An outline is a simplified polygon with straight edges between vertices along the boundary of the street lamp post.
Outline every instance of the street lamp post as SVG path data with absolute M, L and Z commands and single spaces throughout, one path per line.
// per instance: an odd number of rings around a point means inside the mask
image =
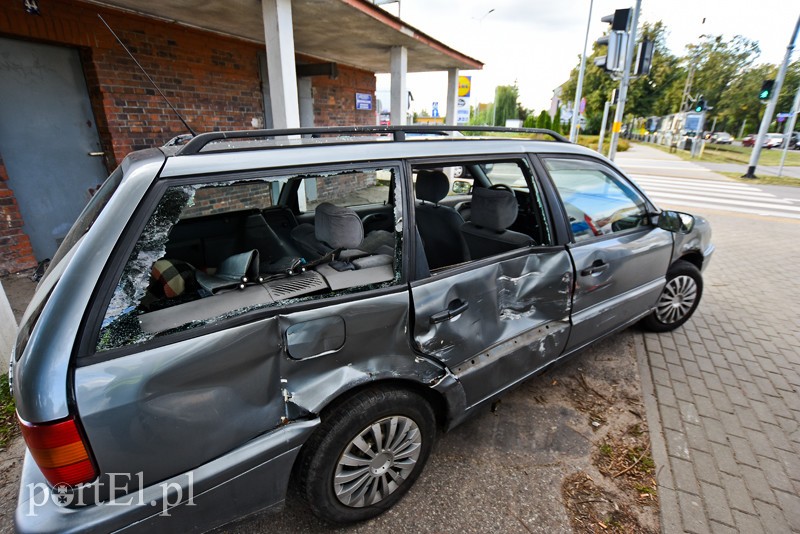
M 581 58 L 579 76 L 576 89 L 570 132 L 570 141 L 574 143 L 577 139 L 578 111 L 582 94 L 583 83 L 585 71 L 587 49 L 593 5 L 593 0 L 590 0 L 589 18 L 587 25 L 583 54 Z

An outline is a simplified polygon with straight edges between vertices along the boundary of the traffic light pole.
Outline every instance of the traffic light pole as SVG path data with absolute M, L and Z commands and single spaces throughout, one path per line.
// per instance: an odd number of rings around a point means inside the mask
M 608 114 L 610 108 L 611 102 L 607 100 L 604 105 L 604 109 L 601 127 L 599 137 L 598 149 L 598 153 L 602 154 L 602 150 L 603 146 L 604 138 L 607 122 Z
M 755 172 L 758 162 L 765 137 L 772 119 L 773 114 L 776 107 L 781 88 L 800 27 L 800 16 L 798 19 L 788 46 L 784 60 L 780 68 L 774 84 L 773 93 L 767 105 L 751 155 L 747 172 L 741 177 L 745 178 L 756 178 Z
M 624 68 L 619 90 L 619 98 L 615 113 L 614 121 L 612 125 L 612 133 L 608 158 L 613 161 L 615 156 L 623 119 L 628 87 L 630 80 L 630 74 L 632 61 L 635 49 L 638 20 L 641 8 L 641 0 L 636 0 L 627 48 L 625 55 Z

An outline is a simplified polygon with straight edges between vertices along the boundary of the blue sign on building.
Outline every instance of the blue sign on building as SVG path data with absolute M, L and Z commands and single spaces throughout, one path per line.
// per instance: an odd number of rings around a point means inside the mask
M 356 93 L 355 97 L 355 110 L 365 110 L 369 111 L 373 109 L 373 105 L 372 94 L 362 93 Z

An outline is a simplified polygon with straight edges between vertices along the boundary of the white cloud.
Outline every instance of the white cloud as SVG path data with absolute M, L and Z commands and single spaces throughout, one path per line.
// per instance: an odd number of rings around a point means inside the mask
M 492 101 L 495 86 L 519 83 L 521 104 L 538 111 L 548 108 L 553 89 L 565 81 L 582 54 L 589 13 L 590 0 L 402 0 L 401 15 L 406 22 L 450 46 L 485 63 L 484 70 L 464 73 L 473 77 L 473 103 Z M 669 30 L 668 45 L 675 54 L 682 55 L 687 44 L 697 40 L 700 34 L 721 34 L 728 38 L 738 34 L 759 42 L 762 52 L 758 62 L 781 63 L 800 11 L 800 3 L 795 0 L 771 0 L 767 3 L 748 0 L 643 0 L 641 20 L 649 22 L 663 21 Z M 441 113 L 445 112 L 447 76 L 442 73 L 409 74 L 408 87 L 415 97 L 414 110 L 431 109 L 431 102 L 438 101 Z M 600 37 L 608 26 L 599 19 L 618 8 L 631 7 L 633 0 L 628 4 L 622 0 L 595 0 L 589 33 L 589 51 L 593 41 Z M 379 90 L 389 90 L 389 75 L 379 75 Z M 800 42 L 792 59 L 800 58 Z

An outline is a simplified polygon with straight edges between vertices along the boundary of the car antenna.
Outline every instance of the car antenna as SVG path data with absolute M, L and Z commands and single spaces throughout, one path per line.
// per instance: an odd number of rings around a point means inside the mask
M 98 16 L 103 23 L 126 52 L 139 68 L 168 105 L 180 120 L 188 131 L 190 132 L 192 136 L 197 136 L 196 132 L 192 129 L 183 117 L 178 111 L 170 102 L 154 81 L 149 75 L 138 61 L 110 26 L 98 12 Z

